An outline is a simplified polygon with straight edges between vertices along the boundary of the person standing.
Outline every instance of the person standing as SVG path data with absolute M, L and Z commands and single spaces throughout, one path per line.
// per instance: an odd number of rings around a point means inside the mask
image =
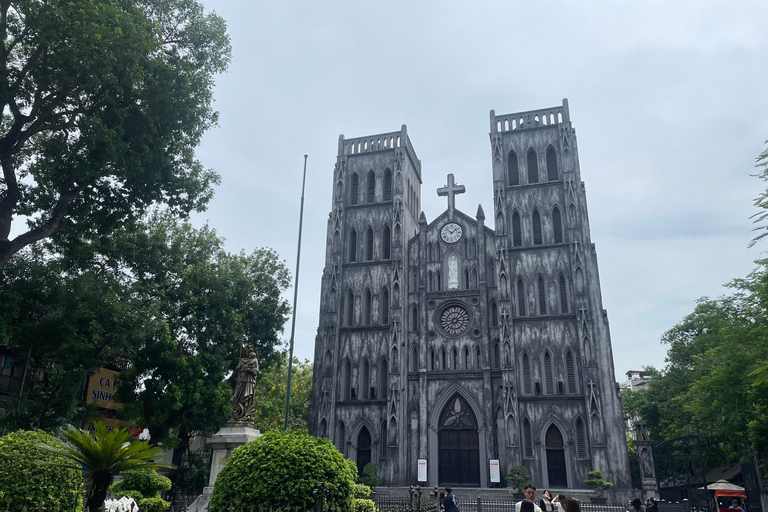
M 545 490 L 539 503 L 539 506 L 542 512 L 553 512 L 555 507 L 553 501 L 552 496 L 549 490 Z
M 452 492 L 452 488 L 448 486 L 445 489 L 445 494 L 441 501 L 441 509 L 445 512 L 459 512 L 458 503 L 456 497 Z
M 536 496 L 536 487 L 530 484 L 525 487 L 524 491 L 525 499 L 533 503 L 534 508 L 534 512 L 542 512 L 541 508 L 535 504 Z M 522 501 L 515 504 L 515 512 L 521 512 Z

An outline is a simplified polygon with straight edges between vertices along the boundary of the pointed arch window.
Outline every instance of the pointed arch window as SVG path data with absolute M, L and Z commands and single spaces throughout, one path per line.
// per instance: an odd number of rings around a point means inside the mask
M 504 234 L 505 232 L 504 221 L 504 217 L 501 211 L 498 211 L 496 217 L 496 230 L 498 234 Z
M 587 446 L 586 431 L 584 423 L 581 418 L 577 418 L 576 425 L 577 451 L 577 458 L 587 458 Z
M 375 202 L 375 195 L 376 181 L 374 172 L 372 170 L 368 172 L 367 181 L 367 203 L 371 203 Z
M 345 454 L 346 434 L 345 424 L 342 420 L 339 424 L 337 444 L 337 448 L 342 455 Z
M 477 347 L 475 352 L 475 368 L 477 369 L 481 369 L 482 367 L 482 362 L 481 351 L 479 347 Z
M 367 399 L 371 399 L 370 392 L 370 367 L 367 359 L 364 359 L 362 367 L 361 384 L 361 392 L 360 394 L 362 398 Z
M 538 303 L 539 307 L 539 315 L 546 315 L 547 313 L 546 289 L 544 280 L 542 276 L 539 276 L 537 280 Z
M 528 179 L 528 183 L 532 184 L 539 182 L 539 176 L 537 156 L 536 152 L 533 148 L 529 148 L 527 155 Z
M 490 260 L 488 263 L 487 283 L 489 287 L 496 287 L 496 281 L 495 264 L 493 260 Z
M 454 347 L 452 350 L 452 369 L 454 370 L 458 370 L 459 368 L 459 364 L 458 353 L 457 348 Z
M 400 367 L 399 352 L 397 346 L 392 347 L 392 355 L 391 359 L 393 363 L 392 370 L 396 373 L 398 372 Z M 396 344 L 396 339 L 395 342 Z
M 567 388 L 569 394 L 574 394 L 577 392 L 576 379 L 576 371 L 574 358 L 572 352 L 569 350 L 566 355 L 566 368 Z
M 496 303 L 497 302 L 492 302 L 491 305 L 491 326 L 494 327 L 498 327 L 499 323 L 498 307 Z
M 382 259 L 391 259 L 391 231 L 388 225 L 385 225 L 382 232 Z
M 354 295 L 351 289 L 347 291 L 345 302 L 345 326 L 353 326 L 354 320 Z
M 407 290 L 411 293 L 414 293 L 418 291 L 418 272 L 416 268 L 413 268 L 410 275 L 409 290 Z
M 526 300 L 524 284 L 522 277 L 519 277 L 517 281 L 517 302 L 518 316 L 526 316 L 527 312 L 526 309 Z
M 343 392 L 343 396 L 345 400 L 349 400 L 351 397 L 351 365 L 350 361 L 346 358 L 343 368 L 343 381 L 344 385 Z
M 442 289 L 442 276 L 441 271 L 438 270 L 435 274 L 435 287 L 437 291 L 441 291 Z
M 559 282 L 560 308 L 560 312 L 563 314 L 567 314 L 569 310 L 568 290 L 566 280 L 562 273 L 559 277 Z
M 374 240 L 373 231 L 371 227 L 366 230 L 365 239 L 365 258 L 367 262 L 373 260 L 374 244 Z
M 381 293 L 380 310 L 380 323 L 385 325 L 389 323 L 389 310 L 390 304 L 389 297 L 389 293 L 386 287 L 383 288 Z
M 364 293 L 364 302 L 363 306 L 364 324 L 367 325 L 372 324 L 372 296 L 370 290 L 366 289 Z
M 379 379 L 380 381 L 380 395 L 381 399 L 388 399 L 388 365 L 386 357 L 382 359 L 381 368 Z
M 554 243 L 563 243 L 563 239 L 562 218 L 560 210 L 556 205 L 552 211 L 552 219 L 553 233 Z
M 516 211 L 514 211 L 512 217 L 512 224 L 513 246 L 516 247 L 522 247 L 522 236 L 521 219 L 519 213 Z
M 478 274 L 477 269 L 473 267 L 472 271 L 471 282 L 471 287 L 474 289 L 478 287 Z
M 411 329 L 410 330 L 414 332 L 417 332 L 419 328 L 418 315 L 418 310 L 416 306 L 414 305 L 411 309 L 411 316 L 410 321 L 411 319 L 410 325 Z
M 546 159 L 547 169 L 548 181 L 555 181 L 559 178 L 558 173 L 557 159 L 555 151 L 553 147 L 549 146 L 546 152 Z
M 387 456 L 388 436 L 387 426 L 387 422 L 385 419 L 381 424 L 381 458 L 385 460 Z
M 357 233 L 354 228 L 350 230 L 348 240 L 348 262 L 357 262 Z
M 524 456 L 526 458 L 533 458 L 533 454 L 532 431 L 530 421 L 526 417 L 523 422 L 523 434 Z
M 383 195 L 383 200 L 388 201 L 392 200 L 392 172 L 388 167 L 384 172 Z
M 463 369 L 468 371 L 471 367 L 470 358 L 470 353 L 469 348 L 465 346 L 464 349 Z
M 434 283 L 434 277 L 432 271 L 428 271 L 427 274 L 427 291 L 430 292 L 434 291 L 435 288 Z
M 465 268 L 463 273 L 464 289 L 469 289 L 470 287 L 470 272 L 468 268 Z
M 439 361 L 440 369 L 444 371 L 446 370 L 446 358 L 445 349 L 441 348 L 439 359 Z
M 538 209 L 534 209 L 532 217 L 533 239 L 533 245 L 541 245 L 543 242 L 542 230 L 541 217 Z
M 522 358 L 522 370 L 523 386 L 523 390 L 524 394 L 529 395 L 532 393 L 530 360 L 527 353 L 523 353 Z
M 411 350 L 411 364 L 410 368 L 411 372 L 417 372 L 418 370 L 419 365 L 418 356 L 418 348 L 414 345 Z
M 518 157 L 515 151 L 511 151 L 508 153 L 507 170 L 508 186 L 514 186 L 519 185 L 519 174 Z
M 431 347 L 428 352 L 428 359 L 429 369 L 430 371 L 434 371 L 436 370 L 435 363 L 435 356 L 434 351 Z
M 545 394 L 554 394 L 554 385 L 552 364 L 552 360 L 549 351 L 546 351 L 544 358 L 545 387 Z
M 359 198 L 359 178 L 357 173 L 353 173 L 350 180 L 350 192 L 349 201 L 352 206 L 358 204 Z
M 494 342 L 493 349 L 493 365 L 494 369 L 501 369 L 501 349 L 500 344 L 498 340 Z

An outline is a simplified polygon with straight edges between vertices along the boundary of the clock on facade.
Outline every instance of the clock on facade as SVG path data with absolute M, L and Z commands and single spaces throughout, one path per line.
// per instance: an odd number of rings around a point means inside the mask
M 441 239 L 447 243 L 454 243 L 460 240 L 463 232 L 462 228 L 459 224 L 455 223 L 449 223 L 442 227 L 441 234 Z

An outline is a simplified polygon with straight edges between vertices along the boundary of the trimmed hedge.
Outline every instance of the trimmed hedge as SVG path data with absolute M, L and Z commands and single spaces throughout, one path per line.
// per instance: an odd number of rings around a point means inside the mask
M 25 506 L 29 509 L 35 509 L 41 501 L 49 511 L 55 508 L 70 511 L 82 511 L 83 499 L 83 476 L 81 470 L 59 467 L 50 464 L 70 462 L 61 456 L 39 449 L 38 444 L 57 446 L 55 439 L 50 435 L 42 431 L 24 431 L 20 430 L 0 438 L 0 502 L 4 506 L 10 499 L 10 511 L 21 510 Z
M 110 490 L 117 499 L 124 496 L 134 499 L 138 506 L 141 512 L 156 512 L 159 510 L 167 510 L 171 504 L 160 497 L 161 492 L 170 490 L 172 485 L 171 481 L 166 477 L 158 475 L 155 469 L 140 469 L 125 471 L 120 474 L 121 480 L 112 485 Z
M 274 430 L 234 450 L 217 477 L 211 501 L 211 510 L 217 509 L 224 510 L 231 506 L 235 509 L 267 508 L 293 508 L 310 509 L 315 505 L 312 492 L 318 483 L 324 482 L 329 492 L 326 498 L 327 506 L 348 510 L 353 507 L 353 494 L 357 471 L 354 463 L 344 458 L 328 439 L 312 437 L 305 431 L 284 431 Z

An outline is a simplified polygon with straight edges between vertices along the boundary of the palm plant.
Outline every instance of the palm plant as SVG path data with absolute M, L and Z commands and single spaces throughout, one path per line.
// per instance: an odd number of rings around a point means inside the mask
M 53 452 L 65 458 L 70 462 L 58 465 L 80 469 L 84 472 L 84 476 L 89 483 L 85 504 L 88 510 L 95 511 L 102 507 L 109 487 L 115 475 L 126 470 L 169 467 L 165 464 L 152 462 L 156 455 L 161 452 L 161 448 L 150 446 L 146 441 L 130 440 L 132 434 L 126 429 L 116 428 L 110 431 L 102 422 L 95 422 L 95 435 L 71 425 L 65 427 L 61 433 L 62 440 L 57 440 L 59 446 L 38 445 L 41 449 Z

